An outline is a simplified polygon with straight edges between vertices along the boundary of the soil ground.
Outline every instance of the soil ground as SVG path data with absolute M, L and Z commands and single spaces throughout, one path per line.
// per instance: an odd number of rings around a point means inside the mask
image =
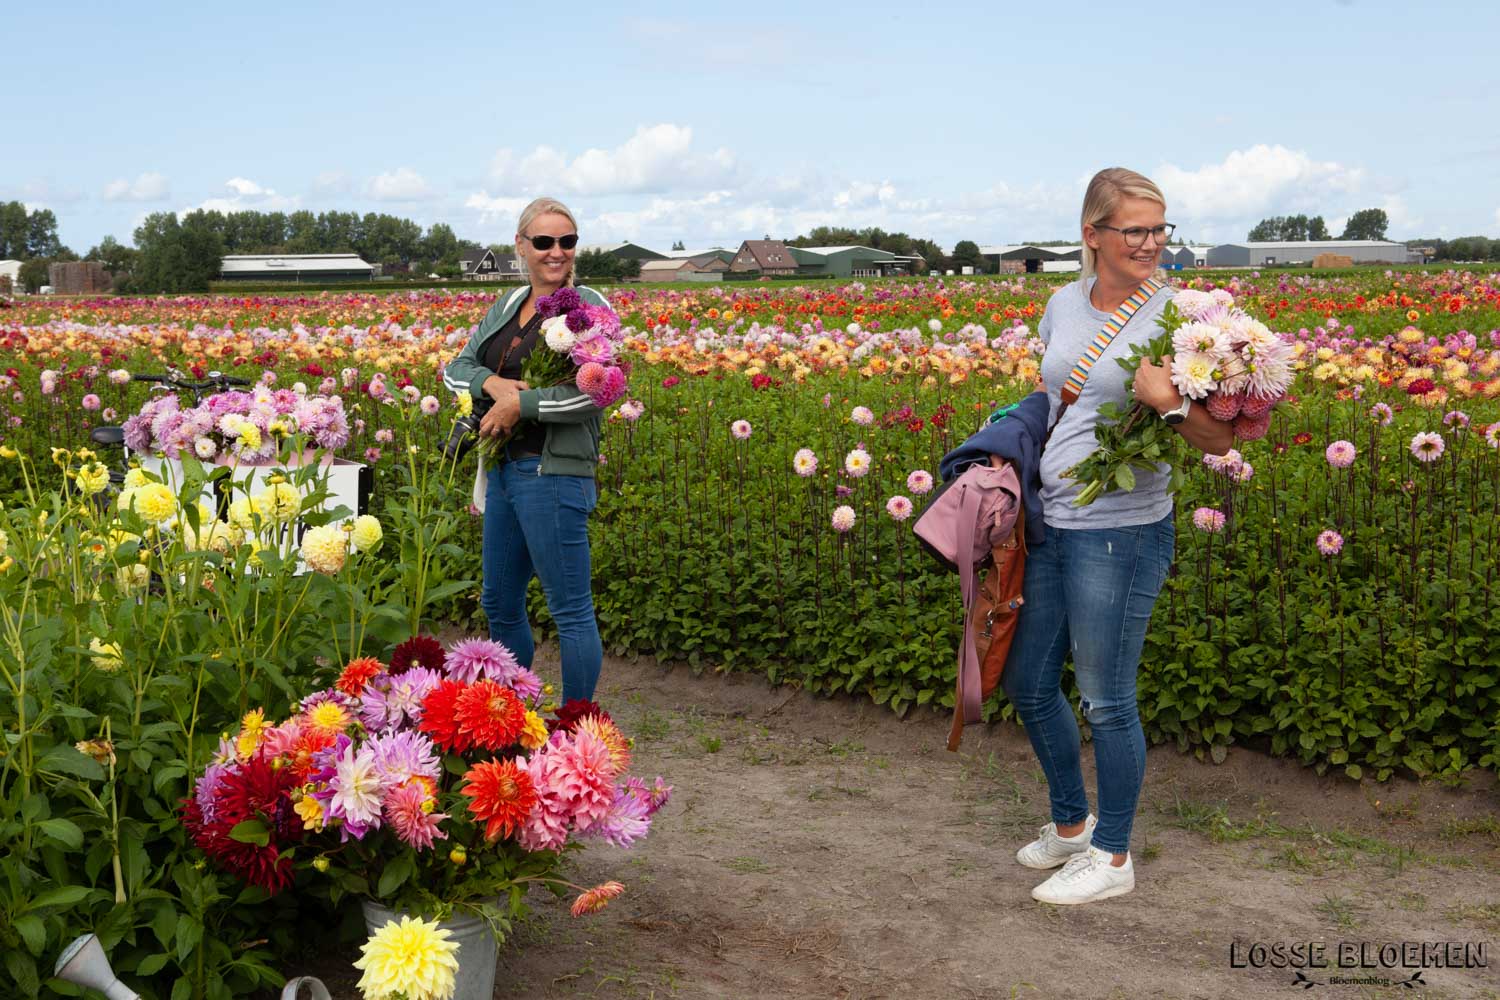
M 618 877 L 629 888 L 601 914 L 574 920 L 563 901 L 534 892 L 534 913 L 503 947 L 495 998 L 615 997 L 634 998 L 1235 998 L 1303 995 L 1293 969 L 1234 967 L 1231 946 L 1322 941 L 1328 967 L 1305 970 L 1321 997 L 1500 998 L 1500 783 L 1493 774 L 1477 774 L 1456 787 L 1406 781 L 1362 785 L 1238 748 L 1217 766 L 1168 747 L 1153 747 L 1132 846 L 1138 888 L 1124 897 L 1074 908 L 1037 904 L 1028 892 L 1046 876 L 1017 865 L 1012 855 L 1047 819 L 1046 782 L 1021 728 L 1009 722 L 969 729 L 959 754 L 946 752 L 947 717 L 916 709 L 904 720 L 873 704 L 816 697 L 745 675 L 695 674 L 686 668 L 609 658 L 598 697 L 636 741 L 634 774 L 665 777 L 677 790 L 647 839 L 628 851 L 593 845 L 575 857 L 571 873 L 583 885 Z M 1338 968 L 1339 947 L 1365 948 L 1376 963 L 1383 943 L 1454 942 L 1482 945 L 1487 967 L 1421 969 L 1420 984 L 1397 985 L 1417 969 Z M 318 964 L 336 997 L 357 997 L 344 955 Z M 556 680 L 555 648 L 539 651 L 539 672 Z M 1390 985 L 1338 983 L 1336 977 L 1386 979 Z M 1091 755 L 1085 748 L 1086 774 L 1093 802 Z

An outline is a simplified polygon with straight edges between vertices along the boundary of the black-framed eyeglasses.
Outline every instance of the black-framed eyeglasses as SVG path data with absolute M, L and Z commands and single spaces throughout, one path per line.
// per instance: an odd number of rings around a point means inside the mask
M 564 251 L 574 250 L 578 242 L 578 235 L 575 233 L 557 237 L 546 235 L 528 236 L 522 235 L 522 239 L 529 240 L 536 250 L 544 252 L 552 249 L 554 243 L 561 247 Z
M 1111 230 L 1121 234 L 1127 246 L 1133 249 L 1143 247 L 1148 233 L 1156 245 L 1165 245 L 1175 230 L 1175 224 L 1165 224 L 1153 227 L 1136 227 L 1122 228 L 1101 224 L 1094 224 L 1094 229 Z

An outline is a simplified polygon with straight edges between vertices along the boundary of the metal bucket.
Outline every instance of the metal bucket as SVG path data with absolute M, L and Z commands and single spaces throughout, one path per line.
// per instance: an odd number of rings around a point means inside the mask
M 492 1000 L 498 956 L 497 941 L 488 923 L 478 916 L 464 916 L 441 922 L 438 926 L 451 932 L 450 940 L 458 945 L 456 987 L 453 1000 Z M 399 914 L 369 899 L 361 901 L 367 929 L 372 933 L 380 927 L 397 919 Z

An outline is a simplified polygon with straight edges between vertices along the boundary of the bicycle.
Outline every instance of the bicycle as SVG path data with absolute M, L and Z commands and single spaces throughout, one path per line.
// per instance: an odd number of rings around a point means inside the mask
M 247 379 L 214 371 L 208 372 L 205 379 L 198 381 L 187 381 L 179 370 L 169 368 L 167 374 L 132 374 L 129 381 L 150 384 L 150 392 L 166 392 L 179 391 L 192 393 L 193 406 L 199 405 L 207 391 L 222 392 L 235 388 L 249 388 L 253 383 Z M 109 455 L 114 448 L 119 450 L 118 463 L 106 461 L 109 470 L 110 488 L 107 492 L 112 496 L 120 493 L 129 467 L 129 456 L 124 444 L 124 429 L 118 425 L 98 425 L 90 431 L 90 442 Z

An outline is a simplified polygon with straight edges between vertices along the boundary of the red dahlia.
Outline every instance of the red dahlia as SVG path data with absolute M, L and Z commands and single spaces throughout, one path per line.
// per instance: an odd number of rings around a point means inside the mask
M 464 682 L 444 678 L 423 700 L 423 714 L 418 729 L 430 736 L 440 749 L 460 752 L 473 745 L 473 741 L 461 733 L 456 715 L 456 707 L 459 696 L 469 688 Z
M 335 685 L 340 692 L 356 697 L 361 695 L 366 685 L 375 677 L 385 669 L 382 663 L 373 657 L 364 657 L 353 660 L 346 665 Z
M 500 750 L 517 742 L 525 726 L 525 707 L 515 693 L 498 683 L 485 679 L 472 684 L 457 696 L 455 713 L 460 736 L 474 745 L 490 750 Z
M 441 644 L 431 636 L 417 635 L 398 645 L 393 652 L 391 658 L 391 673 L 400 674 L 414 667 L 424 667 L 437 671 L 442 671 L 446 654 Z

